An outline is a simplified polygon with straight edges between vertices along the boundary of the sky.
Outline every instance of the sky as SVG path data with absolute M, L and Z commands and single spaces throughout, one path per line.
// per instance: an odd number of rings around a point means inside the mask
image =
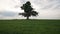
M 23 12 L 23 9 L 22 11 L 20 7 L 25 3 L 28 1 L 30 1 L 32 5 L 32 6 L 34 9 L 34 10 L 38 12 L 38 16 L 36 17 L 31 16 L 30 19 L 60 19 L 60 0 L 0 0 L 0 19 L 24 19 L 26 18 L 17 14 Z

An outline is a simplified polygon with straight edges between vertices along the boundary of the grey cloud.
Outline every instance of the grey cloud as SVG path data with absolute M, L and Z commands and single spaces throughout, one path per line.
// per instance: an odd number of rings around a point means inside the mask
M 42 7 L 41 9 L 55 9 L 57 7 L 60 7 L 59 4 L 60 6 L 60 0 L 33 0 L 32 2 L 36 5 Z M 57 6 L 57 4 L 58 4 L 58 5 Z M 57 8 L 57 9 L 58 9 L 59 8 Z
M 0 15 L 3 16 L 8 17 L 12 17 L 16 16 L 17 13 L 10 11 L 3 11 Z
M 48 18 L 49 19 L 49 18 L 57 18 L 57 19 L 60 19 L 60 0 L 19 0 L 21 4 L 19 5 L 19 7 L 24 4 L 26 1 L 30 1 L 33 4 L 34 4 L 33 7 L 38 8 L 36 9 L 39 12 L 39 16 L 37 17 L 39 19 L 39 18 Z M 10 12 L 10 11 L 6 11 L 6 12 L 4 12 L 1 14 L 0 15 L 2 15 L 2 16 L 13 17 L 16 16 L 16 13 L 15 12 L 13 12 L 12 11 Z M 15 3 L 14 4 L 16 3 L 17 4 L 18 0 L 16 0 L 16 2 L 15 2 L 15 0 L 13 0 Z M 31 17 L 31 18 L 34 18 L 34 17 Z M 11 0 L 12 1 L 12 0 Z M 19 17 L 20 18 L 20 17 Z M 22 18 L 22 17 L 21 18 Z

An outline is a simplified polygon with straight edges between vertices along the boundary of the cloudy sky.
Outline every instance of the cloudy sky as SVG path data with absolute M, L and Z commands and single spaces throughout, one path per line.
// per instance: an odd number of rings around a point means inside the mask
M 0 19 L 26 19 L 22 16 L 21 16 L 17 14 L 23 12 L 24 11 L 20 9 L 22 8 L 20 8 L 25 2 L 30 1 L 32 5 L 32 6 L 35 10 L 36 11 L 40 14 L 36 17 L 29 17 L 32 19 L 60 19 L 60 0 L 0 0 Z

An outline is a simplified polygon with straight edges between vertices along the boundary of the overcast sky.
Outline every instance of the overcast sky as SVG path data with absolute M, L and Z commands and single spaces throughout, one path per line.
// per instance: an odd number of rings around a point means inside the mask
M 36 17 L 31 17 L 29 18 L 36 19 L 60 19 L 60 0 L 29 0 L 31 2 L 32 6 L 35 10 L 36 11 L 40 14 Z M 25 18 L 17 14 L 24 11 L 20 9 L 22 8 L 20 8 L 24 3 L 28 1 L 28 0 L 0 0 L 0 19 L 13 19 L 11 18 L 16 19 L 20 19 Z

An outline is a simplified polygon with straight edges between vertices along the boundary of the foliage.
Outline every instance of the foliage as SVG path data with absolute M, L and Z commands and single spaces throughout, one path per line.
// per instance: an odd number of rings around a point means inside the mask
M 31 6 L 30 0 L 29 2 L 28 0 L 25 4 L 24 3 L 22 7 L 21 5 L 21 9 L 24 10 L 24 13 L 19 13 L 19 15 L 24 15 L 22 16 L 27 17 L 28 20 L 30 16 L 37 16 L 38 14 L 36 11 L 35 12 Z

